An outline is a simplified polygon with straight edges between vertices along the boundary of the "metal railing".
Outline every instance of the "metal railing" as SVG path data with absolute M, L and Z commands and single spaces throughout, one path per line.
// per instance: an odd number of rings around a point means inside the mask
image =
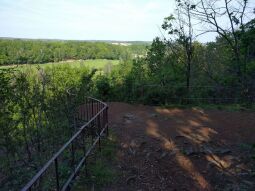
M 94 98 L 87 97 L 82 105 L 79 106 L 75 115 L 75 121 L 84 122 L 78 130 L 59 150 L 22 189 L 22 191 L 33 190 L 53 190 L 62 191 L 70 189 L 72 181 L 73 181 L 80 171 L 82 166 L 83 167 L 87 168 L 87 162 L 86 160 L 91 153 L 97 144 L 101 151 L 101 139 L 104 132 L 108 137 L 108 105 Z
M 254 102 L 255 98 L 255 86 L 248 86 L 244 88 L 243 86 L 225 86 L 221 85 L 195 86 L 190 86 L 188 91 L 186 85 L 175 85 L 177 86 L 172 85 L 148 84 L 136 84 L 130 92 L 131 96 L 130 97 L 131 101 L 139 99 L 153 99 L 157 102 L 178 103 L 190 103 L 221 104 L 227 104 L 242 103 L 245 101 Z

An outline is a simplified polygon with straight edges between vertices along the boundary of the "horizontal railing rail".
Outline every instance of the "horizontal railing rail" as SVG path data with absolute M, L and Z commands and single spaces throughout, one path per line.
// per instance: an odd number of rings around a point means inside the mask
M 255 85 L 247 85 L 246 87 L 239 85 L 235 86 L 215 85 L 206 85 L 202 86 L 202 85 L 198 86 L 190 85 L 188 89 L 186 85 L 159 84 L 134 84 L 130 93 L 130 98 L 129 96 L 130 101 L 135 101 L 139 98 L 139 100 L 153 98 L 156 102 L 179 103 L 194 103 L 231 104 L 247 102 L 253 103 L 255 99 Z
M 70 186 L 71 183 L 84 165 L 87 169 L 86 159 L 98 143 L 100 151 L 101 149 L 101 138 L 104 133 L 108 134 L 108 105 L 105 103 L 97 99 L 90 97 L 86 97 L 83 104 L 78 107 L 75 116 L 75 121 L 81 121 L 84 123 L 78 130 L 53 156 L 41 169 L 22 189 L 22 191 L 33 190 L 67 190 Z M 63 168 L 63 166 L 70 169 L 67 174 L 60 172 L 60 168 Z M 48 180 L 45 187 L 43 184 L 43 178 L 47 177 L 48 175 Z M 65 165 L 61 166 L 60 162 L 61 163 L 66 163 Z M 66 157 L 68 154 L 69 158 Z

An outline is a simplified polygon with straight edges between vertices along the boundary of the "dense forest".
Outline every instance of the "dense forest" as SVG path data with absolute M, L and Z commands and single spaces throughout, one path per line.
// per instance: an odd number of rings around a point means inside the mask
M 254 108 L 255 96 L 255 19 L 243 22 L 243 15 L 246 11 L 244 3 L 244 11 L 231 17 L 228 6 L 224 8 L 223 13 L 214 13 L 219 9 L 208 8 L 205 2 L 201 8 L 186 1 L 178 1 L 177 14 L 166 17 L 162 26 L 165 36 L 156 37 L 150 46 L 136 44 L 128 46 L 122 46 L 99 42 L 12 40 L 0 40 L 0 65 L 21 64 L 32 64 L 54 62 L 71 59 L 120 59 L 121 63 L 109 72 L 99 72 L 86 67 L 74 68 L 67 65 L 45 68 L 27 68 L 23 70 L 16 68 L 0 68 L 0 167 L 1 171 L 0 182 L 3 190 L 15 190 L 22 187 L 40 168 L 75 131 L 73 120 L 76 106 L 84 96 L 88 95 L 96 97 L 106 101 L 117 101 L 134 102 L 153 105 L 164 105 L 177 104 L 188 105 L 211 104 L 237 104 L 245 108 Z M 194 37 L 191 19 L 197 19 L 209 25 L 218 34 L 215 42 L 201 43 Z M 219 14 L 224 14 L 229 18 L 228 22 L 232 28 L 223 29 L 218 22 Z
M 113 43 L 99 42 L 93 42 L 71 41 L 55 41 L 39 40 L 5 39 L 0 39 L 0 65 L 21 64 L 35 64 L 51 62 L 55 62 L 67 60 L 71 59 L 76 60 L 80 59 L 84 60 L 91 59 L 107 59 L 114 60 L 122 59 L 128 57 L 134 57 L 145 54 L 145 49 L 148 43 L 136 43 L 125 46 L 112 44 Z

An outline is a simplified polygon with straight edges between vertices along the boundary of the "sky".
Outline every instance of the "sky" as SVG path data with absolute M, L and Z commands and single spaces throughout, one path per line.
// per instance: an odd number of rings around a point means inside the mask
M 77 40 L 95 40 L 140 41 L 151 41 L 157 36 L 161 36 L 160 28 L 163 22 L 164 18 L 174 12 L 175 0 L 0 0 L 0 37 L 28 38 L 41 39 L 54 39 Z M 203 42 L 214 41 L 216 34 L 209 33 L 199 37 L 199 41 Z
M 29 38 L 58 39 L 83 40 L 132 40 L 151 41 L 156 36 L 160 36 L 159 28 L 163 22 L 164 17 L 168 16 L 173 10 L 174 0 L 0 0 L 0 37 L 6 37 Z

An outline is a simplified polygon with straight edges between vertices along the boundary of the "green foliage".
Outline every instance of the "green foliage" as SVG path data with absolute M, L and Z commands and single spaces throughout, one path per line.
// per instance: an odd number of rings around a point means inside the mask
M 168 34 L 173 35 L 171 34 L 178 33 L 178 30 L 177 29 L 173 29 L 173 23 L 172 23 L 175 19 L 176 18 L 172 15 L 169 16 L 165 18 L 163 23 L 162 25 L 162 29 L 167 30 L 168 32 Z
M 253 150 L 253 154 L 254 153 L 252 157 L 255 161 L 255 144 L 252 145 Z
M 165 43 L 160 40 L 159 38 L 155 38 L 153 41 L 153 42 L 150 49 L 149 48 L 148 56 L 147 58 L 149 67 L 152 74 L 154 74 L 158 72 L 164 64 L 166 51 L 166 47 Z
M 101 187 L 111 183 L 115 180 L 117 179 L 118 172 L 117 172 L 113 166 L 114 164 L 115 166 L 116 158 L 116 137 L 113 132 L 110 132 L 110 136 L 108 138 L 102 139 L 102 151 L 100 152 L 96 152 L 88 162 L 87 171 L 88 173 L 86 174 L 85 170 L 83 171 L 75 184 L 73 189 L 76 190 L 89 190 L 94 187 L 100 190 Z
M 46 162 L 49 158 L 64 142 L 68 140 L 75 130 L 73 127 L 73 118 L 75 107 L 84 95 L 89 94 L 92 89 L 87 85 L 91 84 L 95 72 L 86 67 L 78 68 L 73 68 L 68 65 L 63 66 L 49 67 L 43 68 L 28 68 L 21 71 L 19 70 L 15 71 L 11 68 L 5 69 L 0 69 L 0 124 L 0 150 L 3 156 L 1 156 L 1 174 L 8 182 L 0 182 L 3 189 L 10 190 L 10 188 L 15 190 L 20 189 L 34 174 L 42 164 Z M 73 96 L 68 92 L 73 91 L 78 96 Z M 20 177 L 18 180 L 16 177 Z
M 103 75 L 100 75 L 96 77 L 95 81 L 96 91 L 95 89 L 97 97 L 99 97 L 103 100 L 109 100 L 110 96 L 111 87 L 110 86 L 110 82 L 108 77 Z
M 101 186 L 111 183 L 114 179 L 116 179 L 117 172 L 112 168 L 111 167 L 114 163 L 116 159 L 116 139 L 115 135 L 111 133 L 110 137 L 105 139 L 104 138 L 102 143 L 103 147 L 101 153 L 97 153 L 97 160 L 88 166 L 88 171 L 90 172 L 90 176 L 91 180 L 95 185 L 100 187 Z
M 236 63 L 233 58 L 233 51 L 224 38 L 218 37 L 215 42 L 204 44 L 197 42 L 192 42 L 192 66 L 190 72 L 190 87 L 187 91 L 186 84 L 187 66 L 186 61 L 185 48 L 180 40 L 168 41 L 164 39 L 156 38 L 148 49 L 144 49 L 145 45 L 133 45 L 125 47 L 103 43 L 69 42 L 18 41 L 0 40 L 0 64 L 7 64 L 40 63 L 31 67 L 14 68 L 10 67 L 0 69 L 0 156 L 1 161 L 0 168 L 4 177 L 1 185 L 5 190 L 18 189 L 35 174 L 35 173 L 64 142 L 68 140 L 75 130 L 73 126 L 73 116 L 77 105 L 83 101 L 84 96 L 89 95 L 107 101 L 117 101 L 136 102 L 155 105 L 190 107 L 197 107 L 213 109 L 221 109 L 233 111 L 247 109 L 247 106 L 254 107 L 255 88 L 255 72 L 254 19 L 245 25 L 245 32 L 240 39 L 241 60 L 246 60 L 241 63 L 243 78 L 241 82 L 236 75 Z M 106 166 L 106 161 L 98 160 L 90 166 L 91 175 L 89 181 L 101 185 L 112 180 L 114 173 Z M 113 59 L 120 59 L 120 61 L 107 60 L 79 61 L 73 63 L 47 64 L 41 65 L 41 63 L 70 59 L 98 59 L 96 58 Z M 103 158 L 112 158 L 113 148 L 107 148 L 102 152 Z M 60 170 L 63 176 L 71 169 L 64 168 Z M 167 21 L 173 21 L 174 17 L 169 17 Z M 146 55 L 142 58 L 139 54 Z M 20 177 L 17 181 L 16 177 Z
M 12 84 L 13 80 L 12 81 L 14 71 L 11 69 L 0 69 L 0 138 L 1 136 L 0 143 L 0 147 L 1 149 L 5 154 L 7 158 L 13 157 L 15 152 L 15 146 L 17 143 L 15 139 L 16 135 L 16 130 L 14 127 L 15 123 L 12 119 L 14 115 L 15 107 L 14 102 L 13 104 L 13 99 L 15 99 L 13 89 L 14 85 Z M 7 169 L 11 167 L 11 162 L 12 161 L 8 160 L 2 163 L 0 167 L 1 168 Z
M 137 56 L 141 55 L 145 55 L 145 44 L 133 44 L 129 46 L 114 45 L 114 44 L 99 42 L 91 42 L 69 41 L 51 41 L 29 40 L 5 40 L 1 39 L 0 42 L 0 65 L 23 64 L 37 64 L 53 62 L 57 62 L 65 60 L 79 60 L 98 59 L 117 60 L 122 59 L 126 59 Z
M 91 165 L 89 169 L 92 175 L 91 179 L 92 179 L 91 181 L 98 186 L 101 186 L 112 182 L 114 178 L 114 174 L 113 170 L 108 167 L 102 160 L 96 160 L 96 162 L 92 165 Z
M 240 149 L 242 149 L 244 151 L 249 151 L 251 155 L 248 156 L 251 157 L 254 161 L 255 163 L 255 143 L 253 144 L 243 144 L 245 143 L 239 145 Z M 254 168 L 253 170 L 255 170 Z

